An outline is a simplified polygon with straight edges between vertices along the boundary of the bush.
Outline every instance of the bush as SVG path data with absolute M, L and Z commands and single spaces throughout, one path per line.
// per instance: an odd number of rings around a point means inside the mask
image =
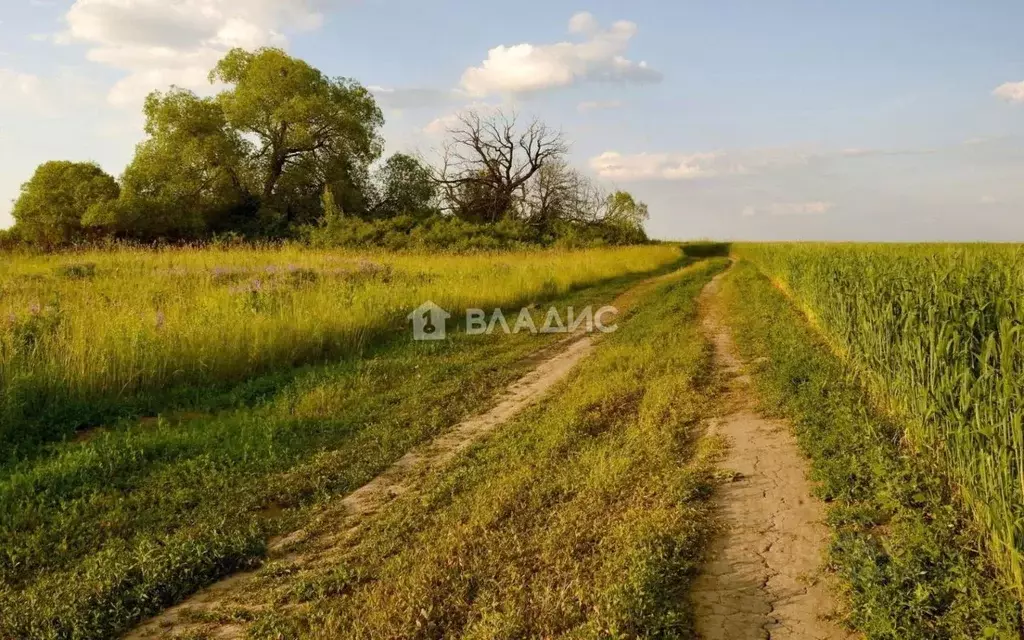
M 703 241 L 692 242 L 684 243 L 682 248 L 684 255 L 695 258 L 716 257 L 720 257 L 729 256 L 731 249 L 731 243 Z
M 0 229 L 0 251 L 11 251 L 20 248 L 24 246 L 19 234 L 16 229 Z
M 582 224 L 559 221 L 545 232 L 522 221 L 508 219 L 492 224 L 471 223 L 454 217 L 436 216 L 420 220 L 410 216 L 400 216 L 392 219 L 369 221 L 348 217 L 329 217 L 321 226 L 306 228 L 305 237 L 313 246 L 330 247 L 359 247 L 374 246 L 392 250 L 437 250 L 457 252 L 476 251 L 510 250 L 541 246 L 552 246 L 568 249 L 587 248 L 611 245 L 641 244 L 648 241 L 642 230 L 615 224 Z

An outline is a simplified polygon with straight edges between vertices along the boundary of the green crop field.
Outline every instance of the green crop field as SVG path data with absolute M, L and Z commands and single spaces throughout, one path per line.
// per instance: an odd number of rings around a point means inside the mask
M 986 547 L 1019 595 L 1024 596 L 1024 342 L 1024 249 L 1018 246 L 990 245 L 921 245 L 915 246 L 798 244 L 745 246 L 740 251 L 787 290 L 805 308 L 836 349 L 858 365 L 888 406 L 907 420 L 906 437 L 910 446 L 932 460 L 945 472 L 985 533 Z

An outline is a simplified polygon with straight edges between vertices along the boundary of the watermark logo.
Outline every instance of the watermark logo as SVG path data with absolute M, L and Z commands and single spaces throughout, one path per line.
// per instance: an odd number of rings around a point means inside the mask
M 523 308 L 516 314 L 506 315 L 500 308 L 489 312 L 476 308 L 467 309 L 465 313 L 465 327 L 467 335 L 489 335 L 499 330 L 507 334 L 526 332 L 533 334 L 586 333 L 597 331 L 604 333 L 615 332 L 618 327 L 614 320 L 618 314 L 618 309 L 607 305 L 594 311 L 591 305 L 578 310 L 570 306 L 563 311 L 555 307 L 549 307 L 539 327 L 530 308 Z M 446 321 L 454 316 L 432 301 L 426 301 L 406 317 L 413 323 L 413 340 L 444 340 L 446 336 Z
M 433 301 L 426 301 L 406 317 L 412 321 L 414 340 L 444 340 L 446 336 L 446 321 L 453 316 Z

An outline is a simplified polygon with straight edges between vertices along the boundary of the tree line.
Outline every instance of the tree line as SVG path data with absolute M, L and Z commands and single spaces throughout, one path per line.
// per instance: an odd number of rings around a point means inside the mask
M 0 244 L 21 243 L 48 249 L 112 239 L 139 242 L 190 242 L 225 236 L 252 239 L 300 238 L 326 245 L 489 247 L 530 243 L 617 244 L 644 242 L 647 207 L 624 191 L 607 194 L 566 162 L 568 146 L 561 133 L 536 120 L 525 122 L 506 112 L 463 112 L 449 129 L 439 160 L 432 164 L 399 152 L 382 161 L 384 117 L 372 94 L 354 80 L 330 77 L 278 48 L 231 50 L 215 67 L 208 78 L 226 88 L 208 99 L 178 87 L 149 95 L 144 104 L 146 138 L 118 180 L 93 163 L 58 161 L 42 163 L 22 189 L 12 211 L 16 226 L 0 235 Z

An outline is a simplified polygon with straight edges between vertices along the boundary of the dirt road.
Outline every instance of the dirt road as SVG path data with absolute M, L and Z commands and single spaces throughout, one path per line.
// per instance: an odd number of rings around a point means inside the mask
M 592 351 L 597 336 L 580 332 L 530 356 L 535 367 L 506 389 L 493 407 L 456 425 L 427 444 L 409 452 L 376 478 L 321 512 L 303 528 L 269 543 L 269 558 L 298 565 L 326 562 L 354 535 L 364 520 L 383 508 L 398 496 L 418 487 L 429 474 L 440 472 L 457 454 L 482 439 L 543 397 L 556 384 L 567 376 L 577 363 Z M 183 637 L 200 633 L 208 637 L 223 639 L 244 637 L 244 625 L 230 621 L 220 622 L 215 612 L 227 606 L 255 610 L 266 605 L 247 601 L 245 590 L 256 572 L 243 572 L 223 579 L 142 624 L 124 637 L 128 639 Z M 684 268 L 644 280 L 618 296 L 610 305 L 619 310 L 615 321 L 621 321 L 643 295 L 660 282 L 681 276 L 688 268 Z
M 715 364 L 726 379 L 723 414 L 713 420 L 709 431 L 724 437 L 730 445 L 722 466 L 734 474 L 733 481 L 723 484 L 717 497 L 722 532 L 709 549 L 708 559 L 692 591 L 699 636 L 705 640 L 748 640 L 766 638 L 774 640 L 828 640 L 854 637 L 833 621 L 835 607 L 821 568 L 828 533 L 823 521 L 823 505 L 811 495 L 806 463 L 787 424 L 763 418 L 756 411 L 754 395 L 717 301 L 722 273 L 706 286 L 701 298 L 704 327 L 715 348 Z

